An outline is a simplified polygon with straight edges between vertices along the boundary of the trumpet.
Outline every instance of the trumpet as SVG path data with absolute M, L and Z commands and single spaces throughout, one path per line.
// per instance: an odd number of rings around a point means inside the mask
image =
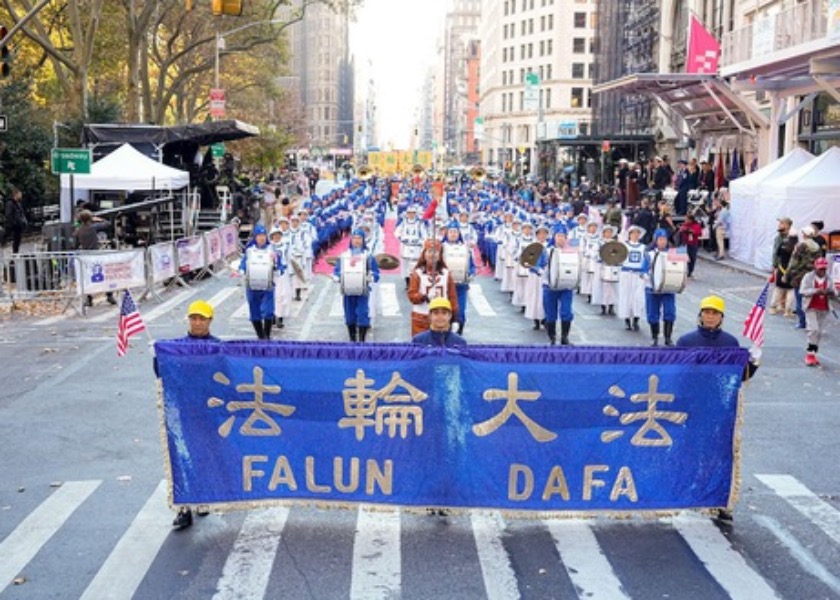
M 487 172 L 483 167 L 479 166 L 475 166 L 469 170 L 469 174 L 470 178 L 475 181 L 480 183 L 484 181 L 487 176 Z
M 357 174 L 358 179 L 365 181 L 369 180 L 373 175 L 373 170 L 367 165 L 363 165 L 358 169 Z

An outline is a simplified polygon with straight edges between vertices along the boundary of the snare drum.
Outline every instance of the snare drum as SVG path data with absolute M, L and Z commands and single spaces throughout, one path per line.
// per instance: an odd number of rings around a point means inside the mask
M 603 282 L 608 283 L 613 283 L 619 281 L 620 271 L 620 266 L 613 266 L 605 264 L 602 264 L 600 268 L 600 277 Z
M 580 277 L 580 255 L 577 251 L 565 252 L 555 249 L 550 255 L 551 258 L 548 266 L 547 279 L 548 287 L 553 290 L 561 290 L 574 289 L 578 286 Z
M 678 256 L 674 256 L 662 253 L 657 253 L 654 259 L 652 270 L 652 288 L 655 293 L 680 293 L 684 290 L 687 280 L 687 257 Z
M 274 253 L 269 249 L 261 249 L 254 247 L 247 249 L 246 272 L 246 284 L 249 289 L 261 291 L 271 289 L 274 284 L 274 278 L 275 262 Z
M 401 246 L 401 256 L 403 260 L 407 262 L 407 264 L 412 265 L 419 259 L 421 252 L 421 246 L 418 244 L 412 244 L 402 243 Z
M 368 259 L 367 255 L 355 255 L 353 256 L 343 256 L 341 259 L 340 281 L 342 294 L 350 296 L 363 296 L 369 294 L 368 283 Z
M 457 244 L 443 244 L 443 259 L 452 276 L 455 283 L 460 284 L 467 283 L 469 275 L 469 250 L 465 245 Z

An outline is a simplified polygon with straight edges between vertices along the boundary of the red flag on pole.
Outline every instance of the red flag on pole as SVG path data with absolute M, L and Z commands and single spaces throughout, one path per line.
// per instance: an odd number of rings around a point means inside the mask
M 715 169 L 715 190 L 723 187 L 725 177 L 724 170 L 725 169 L 724 165 L 723 156 L 722 152 L 719 152 L 718 155 L 717 165 Z
M 434 217 L 437 209 L 438 204 L 438 200 L 434 198 L 430 203 L 422 216 L 422 220 L 428 220 Z
M 720 45 L 716 38 L 706 29 L 697 17 L 691 12 L 689 20 L 689 27 L 688 44 L 685 69 L 686 73 L 696 73 L 715 74 L 718 69 L 718 60 L 720 49 Z

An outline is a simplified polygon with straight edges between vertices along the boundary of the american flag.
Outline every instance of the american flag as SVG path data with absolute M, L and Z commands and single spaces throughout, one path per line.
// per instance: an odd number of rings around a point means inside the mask
M 117 356 L 123 356 L 127 353 L 129 339 L 132 335 L 145 331 L 145 325 L 140 315 L 139 310 L 131 295 L 130 290 L 126 290 L 123 296 L 120 312 L 117 337 Z
M 768 281 L 765 285 L 745 321 L 743 335 L 749 339 L 757 346 L 762 346 L 764 342 L 764 319 L 769 296 L 770 284 Z

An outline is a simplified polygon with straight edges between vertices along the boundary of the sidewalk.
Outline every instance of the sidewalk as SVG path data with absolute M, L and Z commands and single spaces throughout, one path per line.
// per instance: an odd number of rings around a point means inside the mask
M 701 249 L 698 253 L 698 261 L 703 261 L 712 263 L 721 266 L 759 278 L 763 280 L 767 280 L 770 274 L 743 262 L 736 260 L 731 257 L 721 261 L 715 261 L 715 253 L 709 253 Z

